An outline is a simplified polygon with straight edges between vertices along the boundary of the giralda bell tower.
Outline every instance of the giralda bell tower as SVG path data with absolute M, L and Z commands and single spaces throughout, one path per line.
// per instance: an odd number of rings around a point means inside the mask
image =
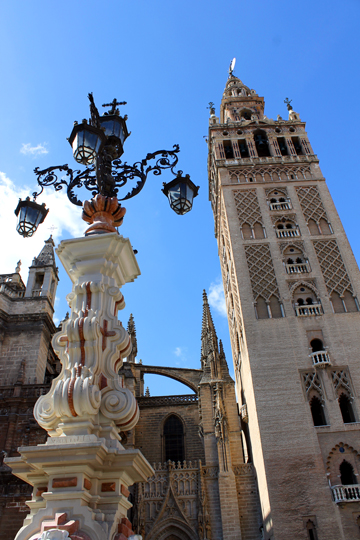
M 287 99 L 288 119 L 278 118 L 274 120 L 264 115 L 264 99 L 230 72 L 220 106 L 220 117 L 216 116 L 214 105 L 210 104 L 208 177 L 209 193 L 213 211 L 227 307 L 239 406 L 248 455 L 256 470 L 263 520 L 263 539 L 268 540 L 332 540 L 360 538 L 360 316 L 359 309 L 360 279 L 358 267 L 305 130 L 305 124 Z

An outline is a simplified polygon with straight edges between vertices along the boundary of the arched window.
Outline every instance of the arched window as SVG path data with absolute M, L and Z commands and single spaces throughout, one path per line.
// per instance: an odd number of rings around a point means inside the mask
M 252 112 L 251 110 L 243 109 L 240 114 L 241 118 L 244 118 L 246 120 L 251 120 L 251 116 Z
M 163 431 L 164 437 L 164 447 L 165 461 L 170 460 L 176 462 L 180 461 L 180 462 L 184 461 L 185 457 L 184 452 L 184 432 L 183 425 L 180 419 L 175 415 L 170 415 L 165 422 Z
M 279 300 L 276 296 L 272 295 L 269 302 L 271 314 L 272 319 L 273 318 L 281 318 L 283 315 L 281 308 L 281 304 Z
M 313 396 L 310 402 L 310 406 L 312 417 L 313 418 L 314 426 L 320 426 L 327 425 L 324 412 L 324 409 L 320 400 L 317 396 Z
M 354 312 L 358 311 L 358 307 L 354 297 L 347 289 L 344 293 L 343 298 L 343 304 L 344 302 L 346 308 L 346 312 Z
M 275 227 L 277 237 L 291 237 L 300 236 L 300 232 L 298 227 L 296 223 L 285 218 L 283 218 L 276 222 Z
M 248 240 L 253 238 L 252 230 L 249 224 L 247 223 L 243 223 L 241 230 L 242 234 L 244 240 Z
M 309 540 L 317 540 L 318 538 L 316 531 L 316 528 L 314 522 L 311 520 L 309 520 L 306 525 L 306 527 L 308 535 Z
M 269 318 L 269 314 L 268 310 L 267 305 L 264 298 L 260 296 L 259 296 L 256 303 L 256 310 L 257 318 L 260 319 L 265 319 Z
M 264 229 L 261 223 L 256 222 L 254 225 L 254 230 L 255 238 L 258 239 L 264 238 Z
M 357 484 L 357 482 L 355 474 L 354 475 L 354 470 L 351 464 L 345 460 L 343 460 L 343 461 L 340 465 L 340 475 L 341 483 L 344 485 L 350 485 Z
M 353 423 L 355 422 L 355 418 L 352 406 L 349 397 L 344 393 L 342 393 L 339 397 L 339 399 L 338 399 L 341 412 L 344 424 L 345 423 Z
M 322 340 L 318 339 L 319 338 L 314 338 L 310 343 L 310 344 L 312 348 L 312 352 L 317 352 L 322 351 L 324 350 L 324 346 Z
M 254 135 L 254 139 L 257 152 L 259 157 L 267 157 L 271 155 L 270 153 L 267 136 L 265 131 L 261 130 L 258 130 Z
M 309 219 L 308 224 L 309 231 L 311 235 L 320 235 L 317 223 L 312 219 Z
M 284 137 L 279 137 L 277 140 L 282 157 L 283 156 L 285 156 L 289 154 L 285 139 Z
M 344 304 L 338 292 L 337 291 L 333 291 L 331 294 L 331 302 L 333 309 L 335 313 L 344 313 L 345 311 Z
M 310 267 L 307 259 L 300 248 L 291 245 L 284 249 L 283 253 L 286 271 L 289 274 L 306 273 L 310 271 Z

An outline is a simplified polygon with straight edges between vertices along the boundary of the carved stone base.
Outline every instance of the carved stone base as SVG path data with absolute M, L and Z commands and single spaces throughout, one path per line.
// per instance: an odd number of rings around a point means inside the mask
M 131 504 L 128 500 L 129 492 L 127 488 L 135 482 L 144 481 L 155 472 L 138 449 L 124 450 L 116 440 L 109 449 L 106 441 L 93 435 L 49 438 L 46 444 L 33 447 L 24 447 L 19 449 L 20 457 L 9 458 L 7 462 L 14 474 L 34 487 L 32 499 L 26 503 L 31 510 L 15 540 L 37 540 L 46 530 L 57 529 L 68 531 L 70 538 L 86 540 L 108 540 L 114 537 Z

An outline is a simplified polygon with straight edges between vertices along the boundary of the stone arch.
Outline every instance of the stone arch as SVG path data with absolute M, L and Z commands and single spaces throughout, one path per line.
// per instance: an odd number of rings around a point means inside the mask
M 352 446 L 347 444 L 341 441 L 333 447 L 330 451 L 327 458 L 326 463 L 327 470 L 329 470 L 329 468 L 330 462 L 335 453 L 339 452 L 340 454 L 340 448 L 343 448 L 350 453 L 352 453 L 356 456 L 360 458 L 360 453 Z
M 290 242 L 280 246 L 281 252 L 284 257 L 284 252 L 290 248 L 292 248 L 296 250 L 301 252 L 305 258 L 307 258 L 305 252 L 305 251 L 302 245 L 297 245 L 294 243 Z
M 274 194 L 276 198 L 277 197 L 280 192 L 284 198 L 287 199 L 288 197 L 287 192 L 285 188 L 283 188 L 273 187 L 267 194 L 267 198 L 270 199 Z M 273 193 L 276 192 L 277 192 L 277 194 Z
M 171 378 L 187 386 L 194 392 L 197 394 L 198 390 L 198 386 L 200 382 L 202 375 L 202 370 L 173 368 L 160 366 L 153 366 L 139 365 L 140 370 L 142 373 L 155 374 L 160 375 Z
M 170 540 L 173 535 L 175 539 L 184 540 L 198 540 L 198 535 L 188 524 L 181 520 L 175 517 L 172 518 L 162 519 L 150 532 L 147 536 L 147 540 Z
M 275 220 L 274 224 L 275 228 L 278 224 L 283 223 L 289 222 L 293 223 L 294 227 L 297 228 L 298 226 L 295 218 L 291 216 L 280 216 Z
M 298 287 L 302 286 L 310 288 L 313 292 L 315 296 L 319 299 L 320 299 L 320 295 L 318 290 L 315 286 L 315 285 L 310 282 L 309 282 L 301 280 L 295 282 L 290 289 L 290 295 L 293 299 L 294 293 Z
M 359 479 L 359 459 L 360 455 L 359 452 L 350 445 L 341 442 L 334 446 L 330 452 L 328 456 L 326 464 L 326 468 L 329 479 L 332 486 L 341 484 L 340 473 L 340 465 L 345 461 L 351 465 L 353 469 L 356 479 Z

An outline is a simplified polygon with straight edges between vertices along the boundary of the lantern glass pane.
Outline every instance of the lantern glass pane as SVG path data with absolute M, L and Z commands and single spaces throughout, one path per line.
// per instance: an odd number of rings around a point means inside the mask
M 85 129 L 78 132 L 75 137 L 73 143 L 73 152 L 75 160 L 80 163 L 87 165 L 93 162 L 100 147 L 101 143 L 101 138 L 96 134 Z
M 191 206 L 193 202 L 193 197 L 194 193 L 193 189 L 188 185 L 187 186 L 187 193 L 186 197 L 190 204 Z
M 125 139 L 123 130 L 122 121 L 118 118 L 112 119 L 108 119 L 106 120 L 101 118 L 101 127 L 106 129 L 105 130 L 105 135 L 108 137 L 115 136 L 120 139 L 120 140 L 123 145 L 124 139 Z
M 39 217 L 41 217 L 39 212 L 36 208 L 28 207 L 27 210 L 25 220 L 28 223 L 32 225 L 37 225 L 38 223 Z

